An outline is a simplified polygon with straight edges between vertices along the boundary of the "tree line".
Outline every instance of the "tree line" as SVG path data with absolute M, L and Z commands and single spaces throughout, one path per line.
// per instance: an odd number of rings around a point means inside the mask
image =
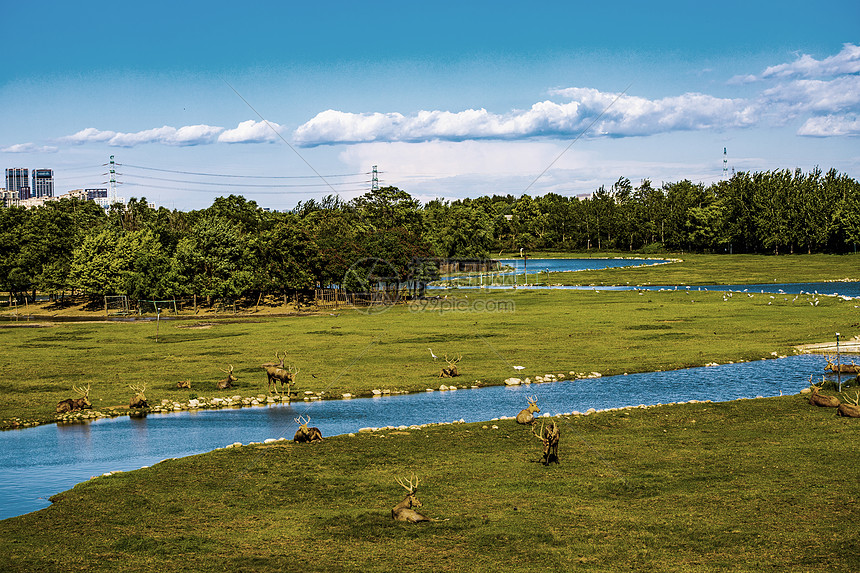
M 851 252 L 860 244 L 860 183 L 834 170 L 797 171 L 742 172 L 708 186 L 686 180 L 654 187 L 648 179 L 635 186 L 625 177 L 583 199 L 550 193 L 539 197 L 498 195 L 451 201 L 433 200 L 424 205 L 396 187 L 383 187 L 346 202 L 335 195 L 301 202 L 290 212 L 271 212 L 240 196 L 217 197 L 209 208 L 187 212 L 149 207 L 144 197 L 105 210 L 92 202 L 63 199 L 34 209 L 0 208 L 0 289 L 18 297 L 32 292 L 57 293 L 77 292 L 97 297 L 122 293 L 136 300 L 160 300 L 195 295 L 211 302 L 264 295 L 292 296 L 318 285 L 349 285 L 350 270 L 363 260 L 385 260 L 396 276 L 432 276 L 433 268 L 416 268 L 415 262 L 437 258 L 485 258 L 502 251 L 536 250 L 743 253 Z

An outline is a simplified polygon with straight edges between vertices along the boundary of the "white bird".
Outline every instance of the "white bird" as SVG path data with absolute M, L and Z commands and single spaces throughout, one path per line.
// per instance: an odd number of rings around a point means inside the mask
M 516 370 L 522 370 L 526 367 L 522 366 L 516 366 L 516 365 L 512 367 Z
M 438 357 L 433 353 L 432 349 L 428 348 L 428 351 L 429 349 L 431 355 L 434 360 L 435 361 Z

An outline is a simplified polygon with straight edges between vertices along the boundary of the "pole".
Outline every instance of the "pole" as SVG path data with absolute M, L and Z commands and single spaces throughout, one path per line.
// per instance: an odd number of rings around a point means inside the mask
M 841 364 L 839 346 L 839 340 L 840 334 L 838 331 L 836 334 L 836 339 L 837 361 L 837 372 L 839 392 L 841 392 Z
M 158 334 L 160 319 L 160 310 L 157 305 L 157 302 L 155 306 L 155 307 L 157 315 L 156 328 L 155 341 L 157 344 L 158 340 Z

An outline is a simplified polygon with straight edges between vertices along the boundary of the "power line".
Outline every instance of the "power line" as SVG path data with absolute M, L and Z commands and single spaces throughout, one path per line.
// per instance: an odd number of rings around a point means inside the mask
M 182 191 L 194 193 L 211 193 L 212 191 L 208 189 L 199 189 L 161 185 L 145 183 L 138 183 L 131 181 L 126 181 L 123 185 L 157 189 L 162 189 L 174 191 Z M 257 190 L 247 193 L 249 195 L 285 195 L 330 194 L 332 189 L 324 189 L 322 190 L 284 191 L 261 191 Z M 366 187 L 353 187 L 355 188 L 342 189 L 337 192 L 362 191 L 366 190 Z M 246 186 L 238 185 L 233 185 L 238 190 L 242 190 Z
M 136 179 L 140 179 L 162 181 L 182 184 L 235 187 L 266 188 L 291 188 L 308 187 L 353 185 L 360 184 L 365 184 L 369 181 L 350 181 L 326 184 L 322 183 L 281 184 L 272 183 L 270 184 L 241 184 L 212 181 L 193 181 L 138 175 L 133 175 L 125 174 L 126 178 L 132 177 Z
M 175 170 L 141 166 L 126 164 L 122 165 L 127 168 L 128 167 L 145 170 L 181 174 L 214 177 L 237 178 L 272 179 L 315 179 L 320 177 L 316 175 L 296 176 L 279 176 L 257 175 L 242 175 L 232 174 L 214 173 L 196 172 L 179 170 Z M 365 173 L 336 174 L 324 175 L 324 177 L 351 177 L 370 174 L 365 172 Z

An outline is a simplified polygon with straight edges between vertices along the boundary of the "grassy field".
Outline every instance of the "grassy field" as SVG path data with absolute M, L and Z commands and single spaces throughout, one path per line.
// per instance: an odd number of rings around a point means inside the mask
M 247 316 L 223 319 L 160 321 L 157 342 L 155 322 L 34 323 L 23 321 L 1 324 L 5 351 L 0 357 L 0 420 L 6 428 L 16 419 L 51 421 L 57 401 L 72 396 L 71 385 L 91 385 L 90 399 L 97 410 L 126 404 L 134 392 L 127 385 L 146 384 L 149 402 L 238 394 L 249 396 L 267 392 L 266 376 L 259 364 L 273 360 L 275 352 L 287 350 L 287 362 L 299 368 L 297 389 L 335 398 L 347 392 L 360 397 L 375 390 L 423 391 L 452 381 L 438 379 L 443 359 L 434 361 L 429 350 L 441 357 L 462 356 L 458 385 L 502 384 L 506 377 L 575 372 L 631 373 L 761 358 L 792 353 L 793 345 L 831 340 L 837 330 L 847 340 L 860 332 L 860 310 L 855 302 L 821 296 L 816 307 L 811 296 L 781 297 L 736 295 L 728 300 L 715 292 L 516 291 L 460 291 L 447 298 L 370 314 L 350 309 L 282 318 Z M 233 390 L 215 391 L 215 383 L 231 364 L 239 380 Z M 191 380 L 192 390 L 177 390 L 177 381 Z M 520 373 L 514 365 L 526 366 Z
M 0 529 L 0 570 L 7 571 L 410 571 L 509 571 L 524 567 L 545 571 L 857 571 L 860 567 L 860 513 L 857 509 L 860 478 L 860 428 L 858 421 L 836 417 L 833 410 L 814 408 L 797 395 L 780 398 L 676 405 L 561 418 L 560 465 L 539 465 L 541 446 L 527 428 L 506 420 L 484 424 L 447 425 L 328 438 L 320 444 L 249 445 L 161 463 L 145 469 L 90 480 L 54 497 L 52 507 L 2 522 Z M 420 478 L 418 493 L 426 515 L 447 521 L 417 524 L 393 523 L 389 511 L 405 494 L 395 480 L 414 474 Z
M 506 420 L 330 437 L 320 444 L 248 445 L 160 463 L 149 468 L 90 480 L 54 497 L 50 508 L 0 522 L 0 571 L 502 571 L 525 567 L 553 571 L 847 571 L 860 569 L 860 489 L 860 430 L 857 422 L 811 406 L 800 395 L 725 403 L 686 404 L 561 417 L 560 466 L 540 466 L 541 445 L 527 428 Z M 282 350 L 300 371 L 297 389 L 335 397 L 346 391 L 361 397 L 376 389 L 419 391 L 452 381 L 437 377 L 443 362 L 429 355 L 462 355 L 458 385 L 501 384 L 506 377 L 575 371 L 614 374 L 756 359 L 791 353 L 795 344 L 829 341 L 838 330 L 845 340 L 860 333 L 860 304 L 842 299 L 692 292 L 520 291 L 450 291 L 447 299 L 368 314 L 350 309 L 273 317 L 274 308 L 237 316 L 160 322 L 156 341 L 156 323 L 75 323 L 20 321 L 0 324 L 4 351 L 0 357 L 0 421 L 7 428 L 17 419 L 51 421 L 56 401 L 71 396 L 71 384 L 91 384 L 90 398 L 97 410 L 126 404 L 133 393 L 127 385 L 146 383 L 149 401 L 266 392 L 265 374 L 258 366 Z M 595 273 L 601 282 L 689 284 L 840 279 L 853 276 L 856 257 L 692 257 L 677 265 Z M 446 521 L 413 525 L 392 522 L 389 511 L 405 494 L 395 479 L 417 474 L 424 513 Z M 213 386 L 231 364 L 239 378 L 236 389 L 218 392 Z M 192 390 L 177 390 L 179 380 L 192 380 Z M 668 268 L 674 278 L 660 283 Z

